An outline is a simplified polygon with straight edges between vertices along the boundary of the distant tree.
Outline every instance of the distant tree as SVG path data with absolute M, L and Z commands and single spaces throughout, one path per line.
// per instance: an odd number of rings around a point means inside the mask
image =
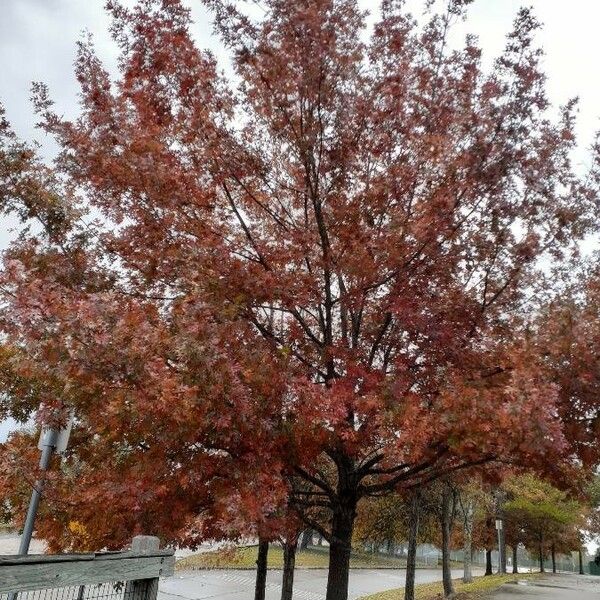
M 550 551 L 553 561 L 553 570 L 555 570 L 555 556 L 557 549 L 575 549 L 579 547 L 579 528 L 581 524 L 582 508 L 577 501 L 569 498 L 567 494 L 531 474 L 524 474 L 512 478 L 503 485 L 510 497 L 504 506 L 507 520 L 517 522 L 522 528 L 526 544 L 539 555 L 540 571 L 544 572 L 544 559 Z
M 357 508 L 357 515 L 353 535 L 354 543 L 361 546 L 371 545 L 377 548 L 387 546 L 388 551 L 393 551 L 399 543 L 406 541 L 408 536 L 408 515 L 409 509 L 406 499 L 398 495 L 391 495 L 380 498 L 368 499 L 360 503 Z
M 472 568 L 472 555 L 475 547 L 489 547 L 489 544 L 482 543 L 482 539 L 486 541 L 486 525 L 487 509 L 492 502 L 486 489 L 488 487 L 479 474 L 470 474 L 457 486 L 457 501 L 458 515 L 462 523 L 460 531 L 462 544 L 464 555 L 464 565 L 463 582 L 468 583 L 473 581 Z
M 586 491 L 586 502 L 588 509 L 585 519 L 584 530 L 585 528 L 585 535 L 588 541 L 597 543 L 600 539 L 600 475 L 596 474 L 590 482 Z

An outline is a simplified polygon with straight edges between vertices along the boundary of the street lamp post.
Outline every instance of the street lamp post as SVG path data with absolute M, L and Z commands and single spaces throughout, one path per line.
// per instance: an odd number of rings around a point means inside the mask
M 498 534 L 499 563 L 498 569 L 498 573 L 506 573 L 506 564 L 505 549 L 504 540 L 503 519 L 496 519 L 495 523 Z
M 45 429 L 42 433 L 41 445 L 42 447 L 42 452 L 39 465 L 41 472 L 40 478 L 35 482 L 31 497 L 18 551 L 19 555 L 27 555 L 32 537 L 35 519 L 39 505 L 42 490 L 44 483 L 44 476 L 50 465 L 52 455 L 56 447 L 59 436 L 59 432 L 55 429 Z
M 71 429 L 73 422 L 73 417 L 71 416 L 65 427 L 59 430 L 54 428 L 42 427 L 38 447 L 41 451 L 40 464 L 40 476 L 34 485 L 25 521 L 18 552 L 19 555 L 27 555 L 28 553 L 33 533 L 35 520 L 37 513 L 45 480 L 45 473 L 49 468 L 52 456 L 54 452 L 61 454 L 66 450 Z
M 505 493 L 502 489 L 497 489 L 494 495 L 495 496 L 496 514 L 496 527 L 498 534 L 498 544 L 499 558 L 498 573 L 502 574 L 506 574 L 506 568 L 507 564 L 506 555 L 506 542 L 504 526 L 504 504 L 506 497 Z
M 19 546 L 18 555 L 24 555 L 28 554 L 34 528 L 35 519 L 38 509 L 45 480 L 45 473 L 49 468 L 53 452 L 61 453 L 65 451 L 67 446 L 73 419 L 71 418 L 65 428 L 61 430 L 42 427 L 38 447 L 41 451 L 40 461 L 39 465 L 41 473 L 39 478 L 34 485 Z M 18 600 L 18 595 L 15 591 L 8 595 L 8 600 Z

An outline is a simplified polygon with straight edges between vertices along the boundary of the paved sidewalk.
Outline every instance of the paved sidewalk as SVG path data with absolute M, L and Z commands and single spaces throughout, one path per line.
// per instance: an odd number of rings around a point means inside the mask
M 561 574 L 554 575 L 548 574 L 538 579 L 506 584 L 488 596 L 492 600 L 522 600 L 529 599 L 552 600 L 600 600 L 600 577 L 596 576 Z

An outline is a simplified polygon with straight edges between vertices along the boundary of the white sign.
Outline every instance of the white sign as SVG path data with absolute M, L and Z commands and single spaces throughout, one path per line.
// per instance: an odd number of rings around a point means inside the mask
M 65 427 L 58 432 L 58 434 L 55 446 L 55 452 L 59 454 L 64 453 L 66 450 L 72 427 L 74 419 L 71 415 Z M 40 435 L 38 443 L 38 449 L 43 450 L 45 446 L 45 436 L 49 428 L 43 426 Z
M 495 523 L 497 531 L 498 530 L 502 530 L 503 528 L 503 521 L 500 519 L 496 519 Z

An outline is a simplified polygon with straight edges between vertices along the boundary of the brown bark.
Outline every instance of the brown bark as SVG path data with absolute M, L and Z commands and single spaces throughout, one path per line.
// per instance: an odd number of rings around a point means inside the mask
M 485 574 L 486 576 L 491 575 L 493 574 L 492 563 L 492 550 L 490 549 L 486 549 L 486 567 Z
M 257 565 L 255 589 L 255 600 L 265 600 L 266 588 L 267 566 L 267 562 L 269 545 L 268 541 L 259 538 Z
M 283 546 L 284 560 L 281 600 L 292 600 L 293 594 L 293 588 L 295 564 L 295 560 L 297 545 L 297 539 L 286 541 Z
M 555 545 L 556 544 L 552 543 L 551 548 L 552 569 L 552 572 L 555 573 L 557 572 L 556 565 L 556 560 Z
M 350 559 L 352 534 L 356 512 L 356 496 L 350 495 L 340 495 L 337 506 L 333 509 L 332 524 L 332 532 L 329 553 L 329 564 L 326 600 L 347 600 L 348 596 L 349 565 Z
M 543 542 L 543 537 L 544 536 L 540 535 L 539 542 L 539 558 L 540 572 L 543 573 L 545 572 L 544 563 Z
M 512 571 L 513 575 L 518 573 L 518 544 L 514 543 L 512 547 L 512 554 L 513 560 Z
M 464 541 L 463 551 L 464 553 L 464 562 L 463 583 L 469 583 L 473 581 L 472 568 L 472 536 L 473 526 L 474 504 L 471 499 L 467 499 L 464 503 L 463 508 L 463 519 Z
M 584 574 L 583 559 L 583 555 L 581 547 L 580 547 L 578 551 L 579 561 L 579 574 L 583 575 Z
M 415 573 L 416 571 L 416 554 L 421 507 L 420 505 L 421 499 L 418 492 L 414 492 L 411 499 L 409 517 L 409 527 L 406 574 L 404 600 L 414 600 Z

